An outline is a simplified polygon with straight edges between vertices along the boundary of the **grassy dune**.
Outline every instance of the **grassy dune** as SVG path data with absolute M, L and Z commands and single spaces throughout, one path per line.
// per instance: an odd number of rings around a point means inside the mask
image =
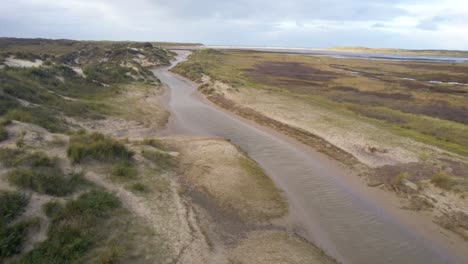
M 147 251 L 135 243 L 136 239 L 152 239 L 148 243 L 153 246 L 160 243 L 140 220 L 123 207 L 119 197 L 87 178 L 85 168 L 90 163 L 107 165 L 115 162 L 119 164 L 112 169 L 117 178 L 129 178 L 135 186 L 142 185 L 136 177 L 138 173 L 132 152 L 120 140 L 95 132 L 87 132 L 78 124 L 103 121 L 111 117 L 132 120 L 138 115 L 142 119 L 145 115 L 124 111 L 139 101 L 126 99 L 129 92 L 140 97 L 159 86 L 159 82 L 148 68 L 168 64 L 173 57 L 173 53 L 148 43 L 126 42 L 83 42 L 67 40 L 19 39 L 0 38 L 0 128 L 0 162 L 3 168 L 0 180 L 0 262 L 19 263 L 111 263 L 117 261 L 144 260 L 138 256 L 129 256 L 139 250 Z M 10 66 L 11 61 L 22 63 L 26 67 Z M 157 262 L 156 252 L 147 255 Z M 161 112 L 154 111 L 153 115 L 158 116 Z M 126 242 L 116 243 L 124 237 Z M 118 107 L 114 106 L 115 101 L 119 102 Z M 40 62 L 33 65 L 28 62 Z

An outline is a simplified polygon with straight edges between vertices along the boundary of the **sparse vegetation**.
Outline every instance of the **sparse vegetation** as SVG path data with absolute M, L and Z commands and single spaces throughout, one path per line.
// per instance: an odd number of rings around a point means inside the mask
M 136 166 L 135 165 L 135 164 L 130 161 L 122 161 L 113 167 L 112 171 L 112 175 L 117 177 L 126 178 L 135 178 L 137 175 L 138 171 Z
M 394 180 L 394 184 L 396 185 L 400 185 L 405 178 L 406 180 L 409 176 L 409 174 L 405 172 L 403 172 L 399 174 L 398 175 Z
M 75 163 L 79 163 L 87 159 L 93 159 L 101 161 L 130 161 L 133 155 L 133 153 L 126 148 L 123 144 L 107 136 L 96 132 L 89 134 L 83 131 L 71 136 L 67 152 L 68 157 Z
M 424 152 L 419 154 L 419 159 L 422 161 L 427 161 L 430 157 L 431 156 L 427 153 Z
M 436 174 L 431 178 L 431 182 L 437 186 L 443 189 L 447 190 L 451 190 L 456 184 L 456 180 L 451 176 L 444 172 L 440 172 Z
M 165 150 L 166 148 L 165 144 L 161 140 L 154 138 L 145 138 L 142 142 L 142 144 L 150 146 L 157 148 L 161 150 Z
M 24 137 L 26 136 L 27 132 L 28 131 L 23 130 L 17 137 L 15 143 L 15 145 L 19 148 L 25 147 L 24 146 Z
M 176 161 L 175 158 L 166 152 L 160 150 L 152 149 L 146 149 L 141 152 L 142 156 L 151 161 L 159 167 L 157 168 L 163 169 L 167 169 L 176 165 Z

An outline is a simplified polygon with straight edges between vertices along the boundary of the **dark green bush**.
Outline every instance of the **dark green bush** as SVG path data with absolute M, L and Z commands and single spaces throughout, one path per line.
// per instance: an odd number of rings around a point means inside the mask
M 52 218 L 56 216 L 63 208 L 63 207 L 61 203 L 57 201 L 50 201 L 44 204 L 43 204 L 42 208 L 45 214 L 50 218 Z
M 36 223 L 36 220 L 22 221 L 12 224 L 11 223 L 15 218 L 23 213 L 29 201 L 29 196 L 19 192 L 1 192 L 0 195 L 0 263 L 3 258 L 11 256 L 20 252 L 22 246 L 26 236 L 29 227 Z
M 108 84 L 127 82 L 132 80 L 130 77 L 125 74 L 130 70 L 126 67 L 124 67 L 117 65 L 109 65 L 104 67 L 101 65 L 94 65 L 86 68 L 84 71 L 88 79 L 97 81 L 101 83 Z
M 8 139 L 8 132 L 5 128 L 4 126 L 0 126 L 0 142 Z
M 29 202 L 29 196 L 19 192 L 0 192 L 0 227 L 9 223 L 22 213 Z
M 2 93 L 0 93 L 0 115 L 2 115 L 9 111 L 11 109 L 18 107 L 20 105 L 17 100 L 12 97 Z
M 56 167 L 58 160 L 55 158 L 49 158 L 46 154 L 42 152 L 38 152 L 28 153 L 21 149 L 16 149 L 4 148 L 0 150 L 0 160 L 4 166 L 9 167 L 16 167 L 20 166 L 33 167 Z
M 19 263 L 36 264 L 48 263 L 53 264 L 70 263 L 74 263 L 81 257 L 86 254 L 93 244 L 100 242 L 92 230 L 99 224 L 103 224 L 103 220 L 111 216 L 113 212 L 121 206 L 119 199 L 113 194 L 100 190 L 93 190 L 83 194 L 75 200 L 67 202 L 64 207 L 57 212 L 53 214 L 51 227 L 48 232 L 48 239 L 19 260 Z
M 56 196 L 65 196 L 72 193 L 81 186 L 85 185 L 87 182 L 84 178 L 82 173 L 73 173 L 66 175 L 63 174 L 62 170 L 56 167 L 38 167 L 33 169 L 27 168 L 16 169 L 9 172 L 8 174 L 8 178 L 11 183 L 21 188 L 32 190 L 36 192 Z
M 72 161 L 76 163 L 82 162 L 83 160 L 88 158 L 103 161 L 127 160 L 127 161 L 131 160 L 133 153 L 126 148 L 123 144 L 105 135 L 96 132 L 91 134 L 81 133 L 76 134 L 71 137 L 69 146 L 67 150 L 67 154 Z
M 4 258 L 17 254 L 20 252 L 28 232 L 29 228 L 33 226 L 38 226 L 39 222 L 38 218 L 26 221 L 21 221 L 10 226 L 0 226 L 0 262 Z
M 79 221 L 83 224 L 93 224 L 96 218 L 105 217 L 113 210 L 119 208 L 121 204 L 118 198 L 114 194 L 107 192 L 103 190 L 93 190 L 88 192 L 81 195 L 78 199 L 68 202 L 60 213 L 53 219 L 54 223 L 62 221 L 67 221 L 74 218 Z M 83 221 L 88 221 L 87 223 L 83 223 Z
M 131 185 L 130 186 L 130 190 L 143 193 L 148 191 L 148 189 L 144 184 L 140 183 L 135 183 Z

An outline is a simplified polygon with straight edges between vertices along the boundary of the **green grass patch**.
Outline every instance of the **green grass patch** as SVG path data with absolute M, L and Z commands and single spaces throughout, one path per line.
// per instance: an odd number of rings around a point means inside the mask
M 0 263 L 4 257 L 5 258 L 19 253 L 25 240 L 25 238 L 30 227 L 37 224 L 37 220 L 33 219 L 25 221 L 21 221 L 13 224 L 10 223 L 25 211 L 25 209 L 29 202 L 29 196 L 19 192 L 1 192 L 0 195 Z
M 398 174 L 398 176 L 394 178 L 394 185 L 399 185 L 403 183 L 401 182 L 409 177 L 409 174 L 405 172 L 401 172 L 403 173 Z
M 141 151 L 142 156 L 147 159 L 151 161 L 158 166 L 158 168 L 162 169 L 166 169 L 174 167 L 177 165 L 177 160 L 172 156 L 166 152 L 162 151 L 163 150 L 151 149 L 145 149 Z
M 369 106 L 361 106 L 353 105 L 349 107 L 354 111 L 362 115 L 382 121 L 392 126 L 394 131 L 398 132 L 424 142 L 432 144 L 463 155 L 468 155 L 468 126 L 454 122 L 420 115 L 404 113 L 397 110 L 389 109 L 383 107 Z
M 20 192 L 0 192 L 0 226 L 6 225 L 12 221 L 18 216 L 24 212 L 25 208 L 29 202 L 29 196 Z
M 42 208 L 44 212 L 49 218 L 53 218 L 58 215 L 59 211 L 60 213 L 63 208 L 63 206 L 59 201 L 53 200 L 43 204 Z
M 161 150 L 165 150 L 166 149 L 166 145 L 165 144 L 162 140 L 154 138 L 145 138 L 141 143 L 145 145 L 151 146 L 157 148 Z
M 56 196 L 65 196 L 72 193 L 79 188 L 88 184 L 84 177 L 84 172 L 73 172 L 65 175 L 59 165 L 59 160 L 56 158 L 51 158 L 42 152 L 34 152 L 30 153 L 20 149 L 13 149 L 5 148 L 0 150 L 0 160 L 5 167 L 14 168 L 7 175 L 8 180 L 13 184 L 21 188 L 32 190 L 36 192 Z
M 0 125 L 0 142 L 8 139 L 8 132 L 4 126 L 2 125 Z
M 129 161 L 124 161 L 117 163 L 112 169 L 112 175 L 121 178 L 134 178 L 137 176 L 138 172 L 137 168 L 133 162 Z
M 123 67 L 118 65 L 111 65 L 103 67 L 102 65 L 93 65 L 86 68 L 84 72 L 89 79 L 95 80 L 101 83 L 108 84 L 123 83 L 128 82 L 132 80 L 132 78 L 125 74 L 130 71 L 127 67 Z
M 25 241 L 27 235 L 30 228 L 37 227 L 39 224 L 39 219 L 36 218 L 32 219 L 21 221 L 12 225 L 6 226 L 0 226 L 0 262 L 4 258 L 12 256 L 16 254 L 21 253 L 20 252 Z
M 431 178 L 431 182 L 437 186 L 443 189 L 447 190 L 451 190 L 457 183 L 456 179 L 453 177 L 443 172 L 440 172 L 436 174 Z
M 54 167 L 37 167 L 33 169 L 27 168 L 16 169 L 11 171 L 7 175 L 9 182 L 21 188 L 32 190 L 36 192 L 54 196 L 65 196 L 74 192 L 79 188 L 87 184 L 82 172 L 76 172 L 64 175 L 61 169 Z
M 52 158 L 48 157 L 45 153 L 40 151 L 36 152 L 29 153 L 24 150 L 20 149 L 2 148 L 0 151 L 0 162 L 5 166 L 9 168 L 22 166 L 25 167 L 55 167 L 58 162 L 58 158 Z
M 12 109 L 5 114 L 2 118 L 9 120 L 15 120 L 26 123 L 30 123 L 35 124 L 44 128 L 52 132 L 63 132 L 67 131 L 67 127 L 66 122 L 62 119 L 58 117 L 58 113 L 50 109 L 39 106 L 34 107 L 29 107 L 31 108 L 21 107 Z
M 147 186 L 141 183 L 135 183 L 133 184 L 132 184 L 128 187 L 131 191 L 139 193 L 145 193 L 149 191 L 150 190 L 146 187 Z
M 427 153 L 423 152 L 418 155 L 419 160 L 423 161 L 427 161 L 430 157 L 431 156 Z
M 93 133 L 89 134 L 85 132 L 81 132 L 71 136 L 67 152 L 68 157 L 75 163 L 79 163 L 87 159 L 92 159 L 102 161 L 130 161 L 134 153 L 129 150 L 121 143 L 109 137 L 99 133 Z
M 79 263 L 79 259 L 84 256 L 95 246 L 99 243 L 99 228 L 105 225 L 105 220 L 112 216 L 121 206 L 119 199 L 114 195 L 103 190 L 93 190 L 79 196 L 76 200 L 68 201 L 63 207 L 53 214 L 47 240 L 38 245 L 36 248 L 21 258 L 17 263 L 26 263 L 30 264 L 41 263 L 49 263 L 53 264 L 66 263 Z

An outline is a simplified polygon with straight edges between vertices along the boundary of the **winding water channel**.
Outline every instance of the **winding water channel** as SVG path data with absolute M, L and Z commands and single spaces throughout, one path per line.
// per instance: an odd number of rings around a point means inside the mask
M 170 88 L 168 106 L 171 113 L 170 129 L 171 133 L 187 135 L 217 136 L 229 139 L 248 153 L 250 157 L 257 161 L 280 189 L 284 191 L 290 205 L 291 216 L 301 234 L 343 263 L 462 263 L 446 250 L 420 235 L 394 217 L 371 199 L 354 188 L 343 179 L 350 177 L 350 173 L 335 162 L 318 153 L 307 151 L 290 141 L 216 108 L 195 95 L 196 88 L 193 83 L 168 71 L 168 67 L 154 70 L 155 75 Z

